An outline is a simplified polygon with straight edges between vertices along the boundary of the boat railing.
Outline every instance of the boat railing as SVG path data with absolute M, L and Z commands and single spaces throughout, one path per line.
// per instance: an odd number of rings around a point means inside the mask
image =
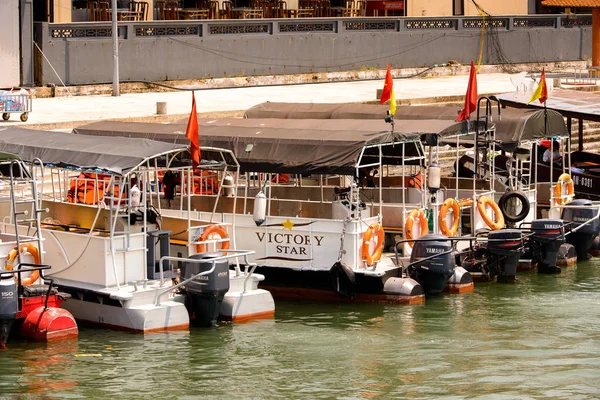
M 217 262 L 227 260 L 234 258 L 243 257 L 245 265 L 249 268 L 245 271 L 247 274 L 244 284 L 244 293 L 246 290 L 246 284 L 248 280 L 253 273 L 256 267 L 256 263 L 250 263 L 247 257 L 256 253 L 254 251 L 246 250 L 231 250 L 229 249 L 225 251 L 229 254 L 224 254 L 220 256 L 206 260 L 179 257 L 167 256 L 161 257 L 159 264 L 161 280 L 161 288 L 164 284 L 163 263 L 165 261 L 175 261 L 202 264 L 209 262 L 211 263 L 211 268 L 194 275 L 187 279 L 167 288 L 162 291 L 157 291 L 155 295 L 154 304 L 158 306 L 160 303 L 161 296 L 178 288 L 196 279 L 201 276 L 205 276 L 214 272 Z

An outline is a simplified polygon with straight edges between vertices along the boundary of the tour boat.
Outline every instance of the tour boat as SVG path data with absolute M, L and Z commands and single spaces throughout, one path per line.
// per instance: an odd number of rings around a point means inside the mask
M 469 273 L 452 265 L 440 272 L 430 267 L 427 279 L 417 274 L 410 275 L 412 262 L 384 252 L 391 246 L 385 240 L 384 230 L 394 232 L 395 221 L 403 221 L 413 210 L 423 208 L 422 193 L 407 187 L 365 187 L 353 177 L 367 170 L 389 168 L 400 168 L 408 182 L 407 171 L 420 169 L 424 162 L 423 148 L 420 140 L 422 133 L 452 131 L 462 126 L 451 121 L 399 121 L 392 127 L 384 121 L 336 120 L 274 120 L 225 119 L 221 120 L 199 120 L 204 145 L 231 149 L 239 161 L 244 178 L 238 189 L 245 202 L 237 209 L 238 242 L 256 251 L 254 260 L 267 277 L 262 284 L 279 297 L 358 301 L 407 302 L 422 301 L 422 292 L 439 293 L 440 288 L 455 292 L 472 291 L 473 285 Z M 183 125 L 105 122 L 98 122 L 74 129 L 77 134 L 108 136 L 136 136 L 180 143 L 186 143 Z M 201 212 L 209 211 L 210 195 L 200 193 L 192 197 L 192 208 Z M 233 215 L 223 211 L 221 218 L 227 222 Z
M 34 236 L 8 233 L 4 230 L 0 235 L 0 257 L 3 261 L 0 271 L 0 349 L 5 349 L 9 336 L 42 341 L 53 342 L 78 337 L 78 328 L 74 318 L 69 312 L 59 306 L 70 296 L 57 290 L 52 279 L 44 275 L 52 267 L 46 264 L 41 251 L 43 242 L 40 231 L 36 230 Z M 11 218 L 16 225 L 19 221 L 32 227 L 39 222 L 40 209 L 38 200 L 33 198 L 27 203 L 17 200 L 15 193 L 24 189 L 36 194 L 36 183 L 30 172 L 17 157 L 9 154 L 0 154 L 0 198 L 10 203 L 11 215 L 3 214 L 6 218 Z M 31 214 L 19 212 L 16 207 L 17 202 L 31 206 Z
M 264 277 L 254 272 L 252 263 L 248 262 L 243 270 L 237 260 L 245 260 L 254 252 L 238 250 L 227 234 L 217 241 L 209 234 L 216 229 L 235 232 L 235 221 L 224 223 L 196 220 L 192 222 L 189 210 L 179 212 L 174 224 L 181 227 L 188 250 L 185 256 L 170 256 L 172 233 L 164 228 L 160 208 L 151 204 L 152 190 L 158 191 L 157 169 L 174 173 L 192 170 L 187 146 L 130 138 L 100 138 L 56 132 L 36 131 L 18 128 L 6 128 L 1 131 L 0 151 L 17 154 L 27 163 L 39 158 L 51 177 L 40 179 L 38 195 L 35 191 L 25 191 L 21 194 L 25 200 L 17 202 L 17 209 L 25 211 L 26 200 L 36 195 L 40 198 L 43 215 L 37 226 L 44 239 L 42 252 L 46 262 L 54 267 L 48 275 L 61 290 L 71 295 L 71 300 L 63 305 L 79 320 L 103 326 L 140 332 L 188 329 L 190 323 L 200 325 L 214 325 L 217 318 L 239 321 L 274 317 L 274 304 L 271 293 L 256 287 Z M 198 169 L 224 170 L 239 167 L 235 158 L 228 150 L 202 148 L 206 154 L 215 153 L 214 161 L 202 161 Z M 218 242 L 229 248 L 226 252 L 212 250 Z M 13 224 L 3 223 L 3 232 L 15 231 Z M 26 232 L 30 227 L 18 224 L 18 232 Z M 8 211 L 11 205 L 3 201 L 0 208 Z M 236 267 L 229 272 L 230 262 Z

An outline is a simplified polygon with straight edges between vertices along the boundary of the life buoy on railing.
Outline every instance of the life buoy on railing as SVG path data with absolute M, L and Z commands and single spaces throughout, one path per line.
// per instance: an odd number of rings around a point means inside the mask
M 225 250 L 229 249 L 229 237 L 227 231 L 223 226 L 217 225 L 211 225 L 204 229 L 199 239 L 200 242 L 208 241 L 211 235 L 218 235 L 222 239 L 228 239 L 225 241 L 221 242 L 221 250 Z M 205 243 L 199 243 L 196 248 L 197 252 L 201 253 L 206 251 Z M 228 253 L 223 253 L 224 256 Z
M 562 173 L 559 177 L 556 185 L 554 191 L 554 197 L 557 205 L 566 204 L 573 200 L 574 194 L 574 184 L 572 179 L 570 175 L 566 173 Z M 562 190 L 563 188 L 563 184 L 567 184 L 567 197 L 563 200 Z
M 28 244 L 20 244 L 20 252 L 18 247 L 13 248 L 7 255 L 5 269 L 8 270 L 13 270 L 13 264 L 15 260 L 19 254 L 30 253 L 34 259 L 34 264 L 40 264 L 40 257 L 39 250 L 32 244 L 26 243 Z M 31 285 L 39 279 L 40 275 L 39 270 L 34 270 L 26 277 L 22 278 L 22 284 L 26 286 Z
M 383 251 L 383 247 L 385 235 L 383 227 L 379 223 L 375 223 L 370 225 L 363 235 L 362 250 L 362 259 L 366 260 L 367 266 L 371 266 L 375 263 L 380 260 Z M 371 253 L 370 248 L 370 244 L 372 240 L 375 235 L 377 236 L 377 242 L 376 247 L 373 253 Z
M 414 223 L 416 219 L 420 219 L 420 229 L 421 227 L 420 236 L 427 235 L 429 231 L 428 226 L 428 222 L 424 212 L 420 209 L 414 209 L 409 212 L 404 225 L 404 229 L 405 239 L 411 240 L 412 239 L 416 239 L 414 236 L 413 229 Z M 414 242 L 407 242 L 412 249 Z
M 482 218 L 487 225 L 493 230 L 499 230 L 503 228 L 505 224 L 504 217 L 500 209 L 494 200 L 493 200 L 487 196 L 481 196 L 477 201 L 477 208 Z M 496 222 L 488 216 L 486 208 L 488 206 L 490 206 L 496 217 Z
M 459 204 L 457 200 L 453 198 L 449 198 L 445 200 L 440 208 L 438 220 L 440 230 L 443 235 L 450 236 L 454 236 L 457 234 L 460 220 L 460 211 Z M 449 229 L 446 218 L 448 211 L 452 207 L 453 219 L 452 225 Z

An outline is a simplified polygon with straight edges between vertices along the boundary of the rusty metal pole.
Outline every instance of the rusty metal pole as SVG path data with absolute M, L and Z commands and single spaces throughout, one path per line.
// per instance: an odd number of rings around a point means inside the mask
M 592 68 L 600 68 L 600 8 L 593 8 L 592 11 Z

